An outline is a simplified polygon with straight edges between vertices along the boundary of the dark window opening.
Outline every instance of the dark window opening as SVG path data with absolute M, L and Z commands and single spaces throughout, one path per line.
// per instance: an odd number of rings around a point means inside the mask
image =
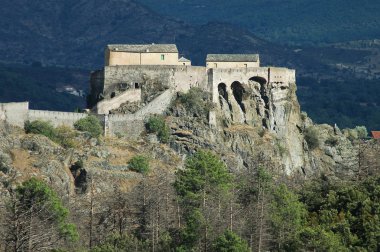
M 226 84 L 222 83 L 221 82 L 218 86 L 218 91 L 219 95 L 223 97 L 227 102 L 228 100 L 228 94 L 226 88 Z
M 245 107 L 243 103 L 243 96 L 245 92 L 245 91 L 241 83 L 236 81 L 232 83 L 231 88 L 233 92 L 235 99 L 241 108 L 244 113 L 246 112 Z
M 248 80 L 253 81 L 259 83 L 262 85 L 264 85 L 268 82 L 267 81 L 265 78 L 257 76 L 251 78 Z
M 117 95 L 116 94 L 115 92 L 112 92 L 110 97 L 113 98 Z
M 139 89 L 140 88 L 140 84 L 139 83 L 135 83 L 134 85 L 135 89 Z

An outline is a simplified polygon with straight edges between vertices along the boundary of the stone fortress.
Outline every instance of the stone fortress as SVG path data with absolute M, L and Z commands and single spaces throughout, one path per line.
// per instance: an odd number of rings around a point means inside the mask
M 192 66 L 191 61 L 179 55 L 176 45 L 172 44 L 150 44 L 146 45 L 108 45 L 105 50 L 105 65 L 103 69 L 92 72 L 90 79 L 90 93 L 88 99 L 88 103 L 91 113 L 96 114 L 103 124 L 106 135 L 123 134 L 132 138 L 137 138 L 144 129 L 143 124 L 145 119 L 152 114 L 161 114 L 167 109 L 177 92 L 186 92 L 194 86 L 211 93 L 214 108 L 208 116 L 211 127 L 217 125 L 217 115 L 220 110 L 233 121 L 239 123 L 250 123 L 259 115 L 264 119 L 260 122 L 255 122 L 270 130 L 283 135 L 286 122 L 286 106 L 272 106 L 273 101 L 285 101 L 288 95 L 288 89 L 295 84 L 295 70 L 273 67 L 261 67 L 259 55 L 255 54 L 208 54 L 206 60 L 206 66 Z M 24 121 L 38 119 L 51 121 L 55 125 L 65 124 L 71 127 L 76 120 L 88 115 L 79 113 L 28 110 L 28 103 L 2 103 L 0 107 L 0 120 L 5 120 L 14 125 L 23 126 Z M 250 111 L 246 111 L 246 105 L 247 99 L 256 99 L 255 117 Z M 246 97 L 245 91 L 249 87 L 256 96 Z M 272 94 L 267 93 L 272 89 L 278 90 Z

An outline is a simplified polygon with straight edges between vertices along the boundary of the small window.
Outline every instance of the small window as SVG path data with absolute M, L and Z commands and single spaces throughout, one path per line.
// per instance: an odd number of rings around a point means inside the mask
M 217 63 L 214 63 L 214 68 L 217 68 Z
M 165 60 L 165 55 L 163 54 L 161 54 L 161 60 Z
M 183 63 L 184 66 L 187 64 Z
M 135 83 L 135 85 L 134 83 L 135 89 L 139 89 L 140 87 L 139 83 Z
M 249 66 L 246 64 L 244 64 L 244 67 L 247 68 Z

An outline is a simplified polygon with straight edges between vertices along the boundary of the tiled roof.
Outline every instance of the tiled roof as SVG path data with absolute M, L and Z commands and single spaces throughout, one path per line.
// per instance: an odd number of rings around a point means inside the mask
M 208 54 L 206 60 L 208 62 L 257 62 L 259 59 L 259 55 L 257 54 Z
M 111 51 L 133 52 L 144 53 L 144 52 L 163 53 L 178 53 L 177 45 L 173 44 L 145 44 L 141 45 L 121 44 L 114 44 L 112 45 L 108 45 L 107 48 Z
M 182 62 L 192 62 L 190 60 L 183 57 L 182 57 L 177 61 Z
M 373 131 L 371 132 L 374 139 L 380 139 L 380 131 Z

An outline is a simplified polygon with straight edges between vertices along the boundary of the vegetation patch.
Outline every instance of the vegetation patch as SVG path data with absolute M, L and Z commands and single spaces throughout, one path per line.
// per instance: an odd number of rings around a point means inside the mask
M 317 148 L 320 146 L 318 134 L 318 130 L 315 127 L 311 126 L 312 127 L 308 127 L 305 131 L 305 135 L 304 136 L 309 148 L 312 150 Z
M 97 138 L 101 135 L 103 134 L 103 129 L 101 124 L 98 118 L 92 115 L 90 115 L 86 117 L 81 119 L 76 122 L 75 122 L 74 126 L 78 131 L 87 132 L 93 137 Z
M 191 88 L 187 93 L 183 93 L 178 96 L 174 103 L 174 105 L 182 105 L 184 109 L 185 109 L 187 114 L 196 117 L 207 117 L 209 112 L 212 107 L 212 104 L 210 100 L 210 94 L 207 92 L 199 88 Z
M 24 127 L 26 133 L 28 134 L 32 133 L 33 134 L 38 134 L 43 135 L 49 138 L 49 139 L 65 148 L 73 148 L 77 146 L 75 139 L 76 135 L 75 131 L 74 131 L 70 128 L 66 126 L 60 126 L 56 128 L 49 122 L 40 120 L 36 120 L 31 122 L 30 121 L 26 121 Z
M 77 241 L 79 236 L 75 225 L 69 222 L 69 210 L 65 208 L 59 197 L 46 183 L 35 178 L 33 178 L 24 182 L 16 188 L 16 190 L 11 192 L 12 196 L 8 200 L 5 205 L 7 214 L 6 215 L 9 221 L 5 225 L 5 231 L 8 237 L 6 241 L 7 248 L 18 248 L 14 251 L 34 251 L 51 250 L 58 248 L 61 240 L 72 241 Z M 15 228 L 11 223 L 23 223 Z
M 149 133 L 156 133 L 158 138 L 160 142 L 164 143 L 168 143 L 170 138 L 170 129 L 167 125 L 164 118 L 161 116 L 153 116 L 149 118 L 148 121 L 145 126 L 148 132 Z
M 146 156 L 140 155 L 136 155 L 138 156 L 134 156 L 128 163 L 130 171 L 131 170 L 139 173 L 146 174 L 148 173 L 150 169 L 149 164 L 149 160 Z
M 353 129 L 344 129 L 343 132 L 346 137 L 350 140 L 352 141 L 360 139 L 364 139 L 368 137 L 368 133 L 366 127 L 364 126 L 357 126 Z

